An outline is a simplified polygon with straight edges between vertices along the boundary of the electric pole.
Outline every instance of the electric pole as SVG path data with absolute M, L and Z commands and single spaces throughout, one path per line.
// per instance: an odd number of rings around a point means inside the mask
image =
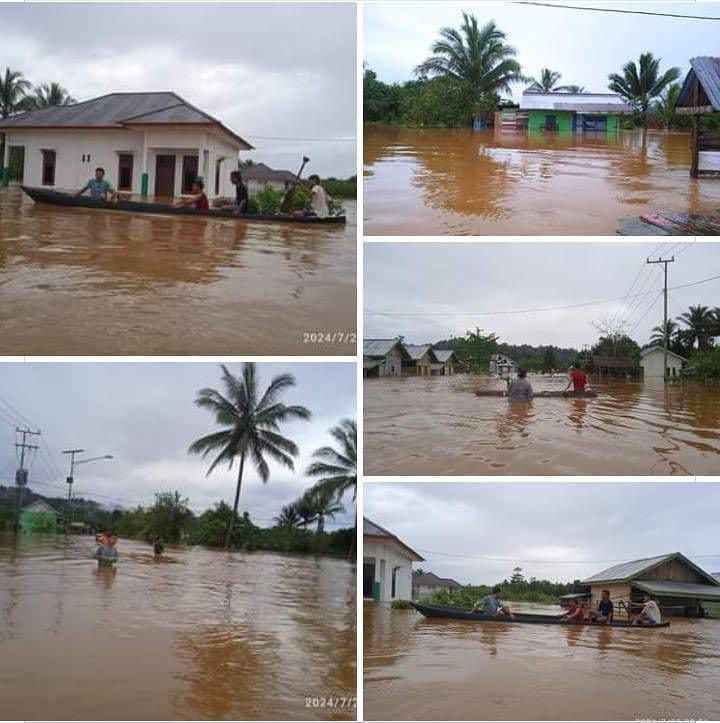
M 668 380 L 668 347 L 669 343 L 668 324 L 668 286 L 667 282 L 668 276 L 668 264 L 675 261 L 674 256 L 669 259 L 663 259 L 660 257 L 654 261 L 649 258 L 646 261 L 647 264 L 664 264 L 664 323 L 663 327 L 664 351 L 664 380 Z
M 17 516 L 16 529 L 19 528 L 20 513 L 22 506 L 22 502 L 24 489 L 28 482 L 28 472 L 25 466 L 25 450 L 37 450 L 39 445 L 27 444 L 27 436 L 41 436 L 40 430 L 34 431 L 26 427 L 24 428 L 16 427 L 16 434 L 22 435 L 22 442 L 16 442 L 15 446 L 21 450 L 20 457 L 20 464 L 19 468 L 16 472 L 16 484 L 18 488 L 16 499 Z

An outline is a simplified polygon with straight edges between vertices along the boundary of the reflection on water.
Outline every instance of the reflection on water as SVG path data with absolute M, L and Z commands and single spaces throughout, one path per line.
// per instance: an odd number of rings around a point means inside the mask
M 201 549 L 168 549 L 168 562 L 157 562 L 148 546 L 121 539 L 118 569 L 98 571 L 92 558 L 94 539 L 89 537 L 0 537 L 0 696 L 3 718 L 18 719 L 332 719 L 355 719 L 355 709 L 306 708 L 305 698 L 355 695 L 355 574 L 348 562 L 329 558 L 294 557 L 265 553 L 228 553 Z M 41 679 L 42 695 L 34 694 Z
M 414 129 L 391 126 L 367 126 L 364 132 L 364 231 L 369 234 L 432 235 L 437 234 L 602 235 L 615 234 L 620 219 L 638 216 L 649 211 L 717 213 L 720 202 L 720 186 L 711 179 L 690 179 L 689 135 L 681 132 L 624 131 L 617 135 L 598 134 L 502 133 L 489 130 L 476 132 L 469 129 Z
M 444 377 L 367 379 L 364 383 L 364 415 L 365 473 L 373 475 L 467 475 L 490 474 L 534 475 L 716 475 L 720 467 L 720 389 L 689 381 L 666 387 L 660 382 L 617 381 L 593 384 L 600 397 L 593 399 L 543 398 L 527 403 L 508 403 L 506 399 L 489 397 L 478 398 L 472 393 L 481 386 L 497 384 L 482 376 L 460 375 Z M 534 375 L 531 379 L 535 391 L 564 389 L 567 377 Z
M 548 626 L 424 619 L 419 614 L 366 603 L 364 619 L 364 709 L 366 719 L 397 720 L 427 719 L 576 720 L 591 719 L 628 720 L 643 718 L 716 719 L 720 710 L 720 688 L 716 685 L 720 672 L 720 620 L 673 619 L 670 628 L 646 630 Z M 513 605 L 518 609 L 558 613 L 561 609 L 529 604 Z
M 3 354 L 351 354 L 355 347 L 350 343 L 303 344 L 303 331 L 355 331 L 356 319 L 355 299 L 356 233 L 353 202 L 344 204 L 350 215 L 347 227 L 331 228 L 281 224 L 260 224 L 221 219 L 173 217 L 82 209 L 68 209 L 33 203 L 17 188 L 0 189 L 0 318 Z

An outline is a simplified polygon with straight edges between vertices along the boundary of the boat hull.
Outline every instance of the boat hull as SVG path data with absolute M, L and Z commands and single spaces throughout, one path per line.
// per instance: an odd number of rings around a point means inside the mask
M 123 200 L 112 202 L 43 189 L 21 186 L 22 190 L 35 202 L 67 207 L 76 207 L 134 213 L 147 213 L 177 216 L 189 216 L 228 219 L 238 221 L 270 223 L 296 223 L 316 225 L 342 225 L 346 223 L 346 216 L 335 216 L 320 218 L 311 216 L 301 217 L 285 214 L 272 215 L 264 214 L 235 214 L 232 209 L 214 209 L 203 211 L 188 207 L 179 207 L 172 205 Z
M 583 392 L 569 391 L 542 391 L 534 393 L 534 398 L 576 398 L 580 399 L 591 398 L 596 398 L 599 393 L 588 390 Z M 504 390 L 476 390 L 475 395 L 479 397 L 507 397 L 507 392 Z
M 628 622 L 618 621 L 610 624 L 589 622 L 578 624 L 563 622 L 556 616 L 524 613 L 516 613 L 514 618 L 509 618 L 502 616 L 493 616 L 469 612 L 460 608 L 427 606 L 419 603 L 412 603 L 413 607 L 427 618 L 432 618 L 466 620 L 477 622 L 502 623 L 509 624 L 536 624 L 569 626 L 570 625 L 579 625 L 591 627 L 617 627 L 637 629 L 651 629 L 670 626 L 668 621 L 652 626 L 632 626 Z

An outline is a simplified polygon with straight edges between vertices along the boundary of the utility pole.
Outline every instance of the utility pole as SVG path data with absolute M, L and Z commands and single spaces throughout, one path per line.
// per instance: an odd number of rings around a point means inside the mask
M 25 468 L 25 450 L 37 450 L 39 445 L 27 444 L 27 436 L 41 436 L 40 430 L 34 431 L 26 427 L 24 428 L 16 427 L 16 434 L 22 435 L 22 442 L 16 442 L 15 447 L 21 449 L 20 466 L 16 473 L 16 484 L 18 488 L 16 499 L 17 516 L 16 529 L 19 529 L 20 512 L 22 508 L 22 502 L 24 489 L 28 482 L 28 472 Z
M 74 449 L 62 450 L 62 454 L 70 454 L 70 468 L 69 475 L 66 479 L 68 486 L 68 505 L 67 522 L 68 526 L 72 519 L 72 501 L 71 503 L 72 495 L 72 485 L 74 481 L 73 475 L 75 463 L 75 455 L 84 452 L 84 449 Z
M 669 343 L 668 324 L 668 286 L 667 282 L 668 276 L 668 264 L 675 261 L 674 256 L 669 259 L 663 259 L 659 256 L 657 260 L 650 260 L 650 257 L 646 261 L 647 264 L 664 264 L 664 323 L 663 327 L 664 349 L 664 380 L 668 380 L 668 347 Z

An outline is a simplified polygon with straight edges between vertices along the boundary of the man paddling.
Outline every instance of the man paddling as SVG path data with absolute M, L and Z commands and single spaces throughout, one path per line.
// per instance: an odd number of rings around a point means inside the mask
M 207 196 L 204 191 L 204 182 L 199 177 L 192 183 L 191 193 L 188 198 L 180 200 L 176 205 L 180 207 L 187 206 L 193 207 L 197 210 L 204 211 L 209 211 L 209 202 Z
M 91 199 L 108 201 L 109 200 L 114 201 L 117 197 L 116 191 L 109 182 L 104 179 L 105 171 L 101 166 L 95 169 L 95 177 L 88 180 L 86 184 L 83 188 L 76 192 L 75 196 L 79 197 L 89 190 Z
M 498 616 L 505 616 L 514 619 L 515 616 L 507 605 L 503 605 L 500 600 L 501 592 L 501 586 L 495 586 L 492 590 L 491 594 L 487 595 L 476 603 L 471 612 L 479 612 L 485 615 Z
M 507 393 L 508 401 L 512 402 L 519 401 L 528 401 L 533 399 L 533 391 L 532 386 L 527 379 L 527 371 L 521 368 L 517 372 L 517 378 L 509 383 Z
M 569 602 L 569 610 L 559 618 L 561 622 L 570 623 L 581 624 L 585 622 L 585 612 L 583 604 L 575 599 L 571 599 Z
M 573 392 L 584 392 L 587 384 L 587 375 L 580 367 L 580 363 L 575 362 L 572 367 L 569 376 L 569 380 L 565 390 L 567 392 L 572 384 Z
M 657 603 L 652 597 L 646 594 L 644 597 L 644 605 L 640 613 L 636 615 L 632 622 L 632 625 L 646 625 L 650 626 L 662 623 L 662 617 L 661 612 Z

